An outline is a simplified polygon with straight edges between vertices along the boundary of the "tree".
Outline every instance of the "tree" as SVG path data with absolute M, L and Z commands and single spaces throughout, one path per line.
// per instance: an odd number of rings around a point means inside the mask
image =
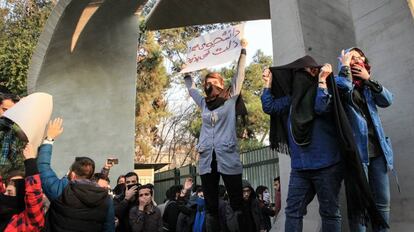
M 246 67 L 245 72 L 246 72 L 241 94 L 246 105 L 248 113 L 247 119 L 247 123 L 245 126 L 238 118 L 237 131 L 240 151 L 245 151 L 264 146 L 264 142 L 269 130 L 269 116 L 262 111 L 262 109 L 260 97 L 263 85 L 261 79 L 262 72 L 265 67 L 269 67 L 272 63 L 272 58 L 266 55 L 259 49 L 254 56 L 253 62 Z M 229 83 L 231 78 L 235 73 L 236 69 L 236 62 L 229 68 L 224 68 L 220 71 L 226 80 L 226 83 Z
M 138 42 L 137 62 L 136 109 L 136 161 L 142 162 L 146 162 L 148 158 L 155 153 L 155 149 L 154 145 L 157 139 L 157 126 L 162 118 L 169 116 L 167 105 L 163 97 L 166 89 L 169 85 L 169 79 L 164 66 L 162 53 L 160 47 L 155 41 L 154 32 L 146 31 L 142 30 L 145 28 L 144 22 L 141 17 L 140 30 L 140 36 Z
M 26 83 L 27 79 L 27 74 L 30 60 L 44 25 L 50 13 L 52 8 L 55 4 L 55 1 L 47 0 L 29 0 L 25 1 L 13 0 L 2 0 L 0 7 L 0 17 L 1 15 L 0 29 L 1 33 L 0 38 L 0 85 L 7 87 L 12 92 L 19 95 L 23 95 L 27 93 Z

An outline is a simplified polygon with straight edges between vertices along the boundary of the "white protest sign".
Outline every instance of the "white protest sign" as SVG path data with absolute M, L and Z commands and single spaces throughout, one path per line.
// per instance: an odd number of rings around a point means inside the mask
M 37 147 L 41 145 L 43 138 L 44 140 L 45 129 L 50 119 L 52 113 L 53 105 L 53 97 L 46 93 L 38 92 L 29 95 L 23 98 L 17 103 L 3 114 L 4 117 L 8 118 L 17 124 L 22 130 L 25 134 L 29 141 L 33 146 L 35 148 L 35 152 L 37 152 Z
M 239 57 L 241 48 L 240 41 L 244 33 L 244 24 L 233 26 L 225 29 L 213 32 L 209 34 L 203 35 L 192 40 L 187 44 L 188 48 L 187 52 L 186 67 L 180 72 L 183 73 L 194 71 L 213 66 L 225 63 L 230 61 L 235 60 Z

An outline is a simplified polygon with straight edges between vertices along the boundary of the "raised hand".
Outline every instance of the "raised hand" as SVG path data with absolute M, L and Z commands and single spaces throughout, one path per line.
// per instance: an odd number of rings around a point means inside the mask
M 327 64 L 324 64 L 320 70 L 319 75 L 319 81 L 322 82 L 326 82 L 326 78 L 332 73 L 332 66 L 330 64 L 326 63 Z
M 244 38 L 242 38 L 240 42 L 243 49 L 244 48 L 245 49 L 247 47 L 248 43 L 246 39 Z
M 36 153 L 35 155 L 34 149 L 32 144 L 28 143 L 24 149 L 23 151 L 23 155 L 25 159 L 25 160 L 33 158 L 36 158 Z
M 346 52 L 345 54 L 345 50 L 342 50 L 341 52 L 341 56 L 337 58 L 339 59 L 339 60 L 343 66 L 350 66 L 351 61 L 353 54 L 350 52 Z
M 59 118 L 55 118 L 57 119 L 52 120 L 49 122 L 46 134 L 47 139 L 49 139 L 53 140 L 59 136 L 63 131 L 63 126 L 62 128 L 63 120 L 64 119 Z
M 267 69 L 264 69 L 262 74 L 262 78 L 264 82 L 264 88 L 271 88 L 272 80 L 272 74 L 269 68 L 265 68 Z

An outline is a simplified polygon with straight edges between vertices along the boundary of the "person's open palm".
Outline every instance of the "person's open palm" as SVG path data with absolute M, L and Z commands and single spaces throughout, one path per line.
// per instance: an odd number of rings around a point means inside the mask
M 53 120 L 52 120 L 49 122 L 46 135 L 48 139 L 52 139 L 53 140 L 59 136 L 63 131 L 63 119 L 61 118 L 57 118 Z

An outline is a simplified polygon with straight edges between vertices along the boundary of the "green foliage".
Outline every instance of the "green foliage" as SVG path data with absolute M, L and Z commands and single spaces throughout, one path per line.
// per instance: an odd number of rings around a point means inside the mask
M 136 107 L 136 151 L 137 159 L 142 161 L 154 154 L 154 144 L 157 134 L 157 126 L 160 122 L 161 119 L 166 117 L 169 115 L 164 98 L 164 94 L 169 85 L 169 79 L 164 66 L 162 53 L 160 47 L 155 41 L 154 32 L 146 31 L 142 31 L 145 26 L 143 20 L 141 19 L 140 29 L 141 31 L 139 41 L 137 64 L 137 82 L 136 89 L 137 93 L 136 98 L 137 102 Z
M 11 92 L 21 95 L 26 94 L 26 89 L 27 73 L 31 56 L 35 48 L 41 32 L 54 4 L 53 1 L 43 0 L 31 0 L 23 1 L 13 0 L 3 1 L 0 10 L 1 21 L 0 24 L 0 85 L 6 86 Z
M 269 116 L 263 112 L 260 97 L 263 86 L 261 79 L 262 72 L 264 67 L 269 67 L 272 62 L 271 56 L 267 56 L 260 50 L 258 50 L 255 55 L 252 63 L 245 68 L 245 79 L 241 93 L 247 108 L 248 114 L 248 121 L 247 125 L 243 125 L 240 119 L 237 128 L 237 132 L 239 139 L 240 150 L 245 151 L 257 148 L 263 146 L 263 142 L 269 130 Z M 229 83 L 236 70 L 236 63 L 230 68 L 222 68 L 220 72 L 226 80 L 226 83 Z

